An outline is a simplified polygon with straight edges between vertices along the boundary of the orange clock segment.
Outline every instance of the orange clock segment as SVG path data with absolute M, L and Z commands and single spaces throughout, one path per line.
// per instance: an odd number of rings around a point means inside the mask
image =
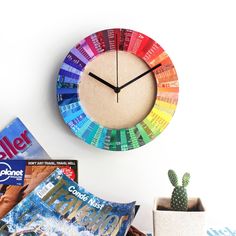
M 175 112 L 178 100 L 178 96 L 179 88 L 177 75 L 172 61 L 160 45 L 146 35 L 132 30 L 116 28 L 100 31 L 93 34 L 80 41 L 67 55 L 60 69 L 57 80 L 57 99 L 60 112 L 65 122 L 70 128 L 75 135 L 87 143 L 92 145 L 98 148 L 115 151 L 125 151 L 140 147 L 146 144 L 155 138 L 164 130 L 171 120 Z

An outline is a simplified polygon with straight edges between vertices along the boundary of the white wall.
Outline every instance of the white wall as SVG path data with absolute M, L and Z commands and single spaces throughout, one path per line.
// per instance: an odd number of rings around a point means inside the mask
M 79 159 L 80 184 L 100 197 L 114 201 L 127 201 L 136 200 L 142 206 L 134 224 L 143 230 L 150 230 L 152 226 L 151 210 L 154 196 L 170 195 L 172 189 L 166 175 L 168 168 L 175 168 L 180 175 L 185 171 L 191 172 L 192 178 L 189 188 L 189 195 L 203 197 L 211 217 L 216 215 L 217 211 L 219 220 L 234 219 L 236 191 L 235 178 L 235 165 L 236 153 L 235 149 L 236 117 L 235 107 L 236 97 L 235 89 L 236 73 L 235 67 L 236 47 L 235 23 L 236 19 L 234 1 L 179 0 L 119 1 L 102 0 L 98 1 L 22 0 L 0 1 L 0 129 L 18 115 L 52 157 Z M 55 85 L 56 75 L 63 58 L 71 47 L 86 36 L 96 31 L 114 27 L 123 27 L 143 32 L 159 42 L 171 57 L 176 67 L 180 82 L 180 98 L 176 113 L 171 123 L 163 133 L 148 145 L 129 152 L 109 152 L 92 148 L 75 137 L 64 124 L 58 112 L 55 96 Z

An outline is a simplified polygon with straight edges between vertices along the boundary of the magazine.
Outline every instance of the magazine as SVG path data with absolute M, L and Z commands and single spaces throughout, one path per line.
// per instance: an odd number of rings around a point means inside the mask
M 207 231 L 207 236 L 236 236 L 236 230 L 229 227 L 224 227 L 222 228 L 209 228 Z
M 0 162 L 0 219 L 25 197 L 40 183 L 53 172 L 56 168 L 60 168 L 69 178 L 76 182 L 78 181 L 78 177 L 77 160 L 5 160 Z
M 42 182 L 24 199 L 3 218 L 0 222 L 0 234 L 2 233 L 18 235 L 23 231 L 34 232 L 37 236 L 36 232 L 40 229 L 41 235 L 49 236 L 56 235 L 73 236 L 84 235 L 91 236 L 95 235 L 118 236 L 123 236 L 127 233 L 135 214 L 135 202 L 125 204 L 110 202 L 99 198 L 87 191 L 71 180 L 59 169 L 56 169 L 49 177 Z M 58 224 L 59 219 L 63 221 Z
M 43 149 L 30 132 L 21 121 L 19 118 L 17 118 L 11 122 L 7 127 L 0 132 L 0 160 L 13 159 L 50 159 L 50 158 L 44 149 Z

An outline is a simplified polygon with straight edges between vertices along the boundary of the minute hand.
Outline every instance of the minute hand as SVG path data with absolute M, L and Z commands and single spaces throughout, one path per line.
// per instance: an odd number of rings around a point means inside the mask
M 131 80 L 120 87 L 119 88 L 120 90 L 124 88 L 134 82 L 141 78 L 152 71 L 161 66 L 161 63 L 160 63 L 156 65 L 145 72 L 143 73 Z

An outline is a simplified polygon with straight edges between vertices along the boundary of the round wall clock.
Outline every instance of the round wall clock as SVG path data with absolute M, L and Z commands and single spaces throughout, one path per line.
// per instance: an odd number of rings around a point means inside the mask
M 141 33 L 132 30 L 115 28 L 101 31 L 93 34 L 80 41 L 68 54 L 64 60 L 59 72 L 57 82 L 57 98 L 59 109 L 64 120 L 76 136 L 88 143 L 102 149 L 117 151 L 123 151 L 137 148 L 146 144 L 160 134 L 166 127 L 172 118 L 175 111 L 178 99 L 178 78 L 173 64 L 169 57 L 159 44 L 147 36 Z

